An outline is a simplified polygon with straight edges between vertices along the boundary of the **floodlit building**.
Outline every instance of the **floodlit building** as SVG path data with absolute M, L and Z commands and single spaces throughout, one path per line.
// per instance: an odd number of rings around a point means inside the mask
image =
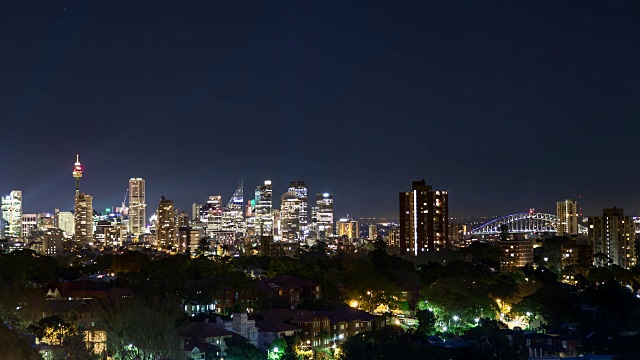
M 163 249 L 174 248 L 178 245 L 178 241 L 176 219 L 176 212 L 173 201 L 169 200 L 163 195 L 159 203 L 157 212 L 156 233 L 156 241 L 158 247 Z
M 74 236 L 74 217 L 73 213 L 69 212 L 62 212 L 58 210 L 60 209 L 55 209 L 54 214 L 54 226 L 59 229 L 65 232 L 67 236 Z
M 315 230 L 319 239 L 322 239 L 333 236 L 334 232 L 334 215 L 333 194 L 329 193 L 324 193 L 320 194 L 316 194 L 315 213 L 314 218 L 316 222 L 315 226 Z
M 557 202 L 557 212 L 556 212 L 558 220 L 557 229 L 557 236 L 573 236 L 578 235 L 578 205 L 576 200 L 570 199 L 565 199 L 567 200 Z
M 345 237 L 350 240 L 359 239 L 359 222 L 353 219 L 341 218 L 336 224 L 336 232 L 339 237 Z
M 141 178 L 131 178 L 129 181 L 129 207 L 128 211 L 129 215 L 129 233 L 131 233 L 132 239 L 135 243 L 144 234 L 146 225 L 146 213 L 145 190 L 145 180 Z
M 401 253 L 410 254 L 416 256 L 423 251 L 435 251 L 449 246 L 448 191 L 434 191 L 431 185 L 427 185 L 424 180 L 413 182 L 412 191 L 399 193 L 400 243 Z
M 256 187 L 255 194 L 255 220 L 256 234 L 261 236 L 266 235 L 266 236 L 273 235 L 273 224 L 274 224 L 272 211 L 273 209 L 273 196 L 271 180 L 265 180 L 264 185 Z
M 603 216 L 597 216 L 589 217 L 588 222 L 588 239 L 593 252 L 594 260 L 596 266 L 605 266 L 614 264 L 627 269 L 636 265 L 635 240 L 635 225 L 630 216 L 624 216 L 623 208 L 603 209 Z
M 18 190 L 14 190 L 8 195 L 1 198 L 1 213 L 3 228 L 0 235 L 10 238 L 22 238 L 22 191 Z

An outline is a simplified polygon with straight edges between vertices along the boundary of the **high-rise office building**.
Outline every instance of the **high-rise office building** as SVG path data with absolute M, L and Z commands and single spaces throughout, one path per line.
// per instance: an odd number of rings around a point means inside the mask
M 54 214 L 54 224 L 55 228 L 61 229 L 67 236 L 74 236 L 74 218 L 73 213 L 69 212 L 62 212 L 58 209 L 55 209 Z
M 245 235 L 246 233 L 244 214 L 243 182 L 240 182 L 232 197 L 225 208 L 222 217 L 222 231 L 229 232 L 235 234 L 236 237 Z
M 567 200 L 557 202 L 557 216 L 558 220 L 557 229 L 557 236 L 573 236 L 578 235 L 578 205 L 576 200 L 570 199 L 565 199 Z
M 170 248 L 175 249 L 178 245 L 176 217 L 177 216 L 173 201 L 169 200 L 163 195 L 159 203 L 157 212 L 156 233 L 156 241 L 158 247 L 164 250 Z
M 299 213 L 301 208 L 301 200 L 296 193 L 292 191 L 288 191 L 282 195 L 281 199 L 280 220 L 280 238 L 284 241 L 298 241 L 302 240 L 300 236 L 301 233 L 300 228 L 300 217 Z
M 54 221 L 55 223 L 54 217 L 49 213 L 41 213 L 39 214 L 38 215 L 37 223 L 37 227 L 40 231 L 41 230 L 53 228 L 55 227 Z
M 30 235 L 31 231 L 36 230 L 37 228 L 37 223 L 38 215 L 36 214 L 22 214 L 22 220 L 21 218 L 22 228 L 22 237 L 25 238 Z
M 424 180 L 413 182 L 411 191 L 399 193 L 400 242 L 401 253 L 416 256 L 423 251 L 434 251 L 448 247 L 449 243 L 448 191 L 434 191 L 430 185 L 426 185 Z
M 211 237 L 212 232 L 217 232 L 222 231 L 222 223 L 223 211 L 222 196 L 218 195 L 213 195 L 208 197 L 207 201 L 200 209 L 200 221 L 205 223 L 206 227 L 207 235 Z
M 18 190 L 14 190 L 8 195 L 1 198 L 1 213 L 3 226 L 4 228 L 2 232 L 6 238 L 22 238 L 22 191 Z
M 261 236 L 266 235 L 273 235 L 273 216 L 272 212 L 273 208 L 273 204 L 272 185 L 271 180 L 265 180 L 264 185 L 256 187 L 255 194 L 255 220 L 256 234 Z
M 329 193 L 324 193 L 322 194 L 316 194 L 315 215 L 316 225 L 315 225 L 318 238 L 323 239 L 334 235 L 334 215 L 333 194 Z
M 92 195 L 81 193 L 75 196 L 74 211 L 74 239 L 78 245 L 82 246 L 92 244 L 93 242 L 93 214 Z
M 594 216 L 588 218 L 588 237 L 595 261 L 596 266 L 616 265 L 628 269 L 636 265 L 635 240 L 635 225 L 630 216 L 624 216 L 622 208 L 614 208 L 610 209 L 603 209 L 603 216 Z
M 298 206 L 299 206 L 298 215 L 299 232 L 298 237 L 299 240 L 304 240 L 308 234 L 309 229 L 308 222 L 308 191 L 306 185 L 304 181 L 291 181 L 288 191 L 294 194 L 299 199 Z
M 72 174 L 75 180 L 74 215 L 74 239 L 79 246 L 89 245 L 93 243 L 93 211 L 92 198 L 89 194 L 80 193 L 79 182 L 83 175 L 83 168 L 79 160 L 79 155 L 77 155 Z
M 140 178 L 131 178 L 129 181 L 129 227 L 129 231 L 131 234 L 133 242 L 137 242 L 140 237 L 145 233 L 146 221 L 145 183 L 145 180 Z

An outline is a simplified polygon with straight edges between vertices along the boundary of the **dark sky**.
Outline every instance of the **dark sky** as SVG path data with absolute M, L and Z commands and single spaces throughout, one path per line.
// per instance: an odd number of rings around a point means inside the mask
M 396 2 L 264 1 L 50 1 L 4 1 L 0 17 L 0 193 L 23 189 L 26 213 L 71 209 L 74 189 L 71 173 L 76 152 L 86 168 L 81 190 L 94 195 L 96 209 L 120 204 L 131 176 L 147 180 L 147 203 L 154 209 L 162 191 L 179 206 L 189 209 L 192 202 L 204 200 L 207 193 L 230 197 L 242 173 L 247 196 L 270 175 L 278 199 L 292 179 L 306 180 L 310 193 L 334 192 L 337 216 L 397 216 L 397 192 L 410 189 L 412 180 L 423 178 L 436 188 L 449 190 L 451 214 L 456 216 L 499 215 L 529 210 L 555 212 L 555 201 L 582 195 L 585 216 L 615 205 L 635 215 L 640 210 L 638 153 L 640 121 L 640 3 L 592 1 L 436 1 Z

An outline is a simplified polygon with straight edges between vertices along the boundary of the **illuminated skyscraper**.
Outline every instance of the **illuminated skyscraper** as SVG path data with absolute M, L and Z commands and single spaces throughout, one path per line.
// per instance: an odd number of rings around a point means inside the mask
M 222 231 L 222 219 L 223 213 L 222 196 L 218 195 L 212 195 L 214 196 L 209 196 L 207 201 L 200 209 L 200 221 L 206 224 L 206 230 L 208 236 L 213 237 L 211 232 L 217 232 Z
M 1 214 L 4 231 L 2 231 L 5 237 L 14 238 L 22 238 L 22 192 L 18 190 L 12 190 L 10 194 L 1 198 Z
M 232 197 L 225 208 L 223 213 L 222 224 L 222 231 L 233 233 L 237 237 L 246 234 L 244 215 L 243 183 L 240 182 Z
M 72 174 L 75 180 L 76 189 L 75 187 L 74 210 L 74 239 L 78 245 L 82 246 L 92 244 L 93 242 L 93 213 L 92 198 L 89 194 L 80 193 L 79 185 L 79 181 L 83 174 L 83 168 L 79 160 L 79 155 L 77 155 Z
M 294 194 L 300 200 L 297 203 L 299 207 L 298 214 L 299 233 L 298 238 L 300 240 L 304 240 L 307 235 L 309 230 L 308 223 L 308 193 L 306 185 L 304 181 L 291 181 L 288 191 Z
M 273 204 L 272 185 L 271 180 L 265 180 L 264 185 L 256 187 L 255 194 L 255 221 L 256 233 L 261 236 L 264 235 L 273 235 L 273 217 L 272 210 Z
M 163 194 L 159 203 L 157 212 L 156 235 L 157 246 L 163 250 L 170 248 L 175 249 L 178 245 L 176 217 L 177 216 L 173 201 L 166 199 Z
M 92 244 L 93 242 L 93 216 L 92 195 L 81 193 L 75 196 L 74 211 L 74 239 L 78 245 L 82 246 Z
M 578 205 L 576 200 L 570 199 L 565 199 L 567 200 L 557 202 L 557 215 L 558 219 L 557 230 L 557 236 L 567 236 L 578 235 Z
M 400 243 L 401 253 L 417 256 L 422 251 L 433 251 L 448 247 L 449 239 L 448 195 L 448 191 L 434 191 L 430 185 L 426 185 L 425 180 L 413 182 L 412 191 L 399 193 Z
M 325 193 L 321 194 L 316 194 L 315 211 L 315 219 L 316 221 L 315 230 L 319 239 L 323 239 L 332 236 L 334 233 L 334 221 L 333 198 L 333 194 L 329 193 Z
M 137 242 L 141 235 L 145 233 L 146 220 L 145 183 L 145 180 L 140 178 L 131 178 L 129 181 L 129 231 L 134 242 Z
M 282 195 L 281 199 L 280 220 L 280 238 L 284 241 L 301 241 L 300 233 L 301 235 L 300 226 L 300 215 L 299 215 L 302 201 L 294 191 L 288 191 Z
M 588 239 L 593 252 L 594 261 L 596 266 L 618 265 L 623 268 L 628 269 L 636 265 L 635 240 L 635 225 L 630 216 L 624 216 L 622 208 L 614 208 L 610 209 L 603 209 L 603 216 L 593 216 L 588 218 Z

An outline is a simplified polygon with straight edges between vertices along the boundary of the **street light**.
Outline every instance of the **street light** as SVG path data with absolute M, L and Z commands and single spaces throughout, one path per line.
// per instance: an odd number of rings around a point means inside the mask
M 267 358 L 270 360 L 275 360 L 280 358 L 279 352 L 279 348 L 277 346 L 270 350 L 268 348 L 267 354 L 268 352 L 268 354 Z

